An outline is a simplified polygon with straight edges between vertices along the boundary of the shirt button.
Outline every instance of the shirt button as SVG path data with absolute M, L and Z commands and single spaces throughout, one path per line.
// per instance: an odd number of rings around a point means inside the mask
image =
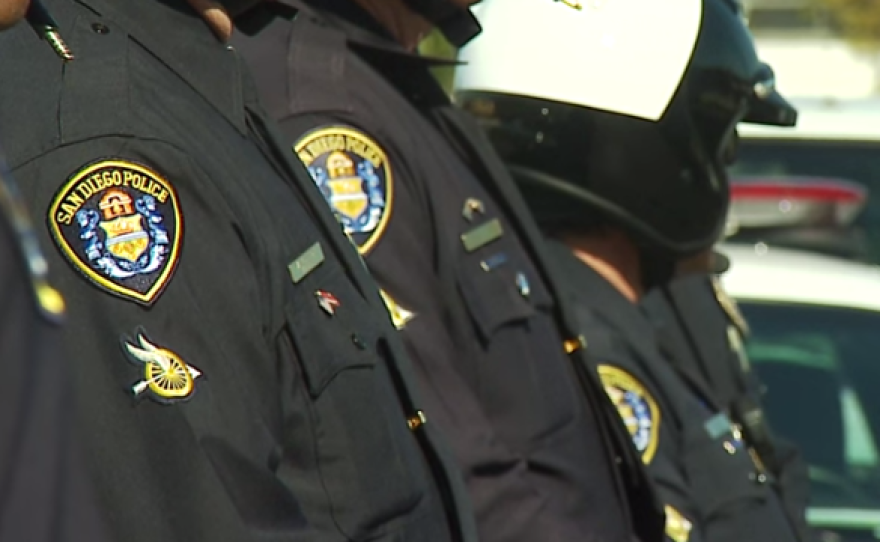
M 407 418 L 407 424 L 410 430 L 414 431 L 416 430 L 427 422 L 426 416 L 423 411 L 417 410 L 415 414 Z

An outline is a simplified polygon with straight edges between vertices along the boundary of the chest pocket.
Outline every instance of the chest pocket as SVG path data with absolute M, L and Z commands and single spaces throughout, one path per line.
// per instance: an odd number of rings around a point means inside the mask
M 491 265 L 500 252 L 486 251 L 491 255 L 465 254 L 457 265 L 457 278 L 459 291 L 472 325 L 476 347 L 460 361 L 468 365 L 462 372 L 471 376 L 474 389 L 485 411 L 493 421 L 496 429 L 514 449 L 534 448 L 536 441 L 548 439 L 560 429 L 572 421 L 578 406 L 567 368 L 567 362 L 551 311 L 553 306 L 548 292 L 531 267 L 512 255 L 501 264 Z
M 469 313 L 479 333 L 480 339 L 484 344 L 490 343 L 496 333 L 506 326 L 513 326 L 523 323 L 536 315 L 536 311 L 541 309 L 549 310 L 551 306 L 549 295 L 540 284 L 535 284 L 535 278 L 532 274 L 517 270 L 508 263 L 499 268 L 486 271 L 482 268 L 483 262 L 468 258 L 460 265 L 458 275 L 459 285 Z
M 733 523 L 748 522 L 750 517 L 766 506 L 769 488 L 758 480 L 758 474 L 747 449 L 742 441 L 738 446 L 729 430 L 714 438 L 703 422 L 690 424 L 683 430 L 683 464 L 692 493 L 694 503 L 698 506 L 707 524 L 729 520 Z
M 318 474 L 329 499 L 335 524 L 352 540 L 367 540 L 407 522 L 428 490 L 423 464 L 414 436 L 409 430 L 385 361 L 379 354 L 379 331 L 365 326 L 384 316 L 375 314 L 341 272 L 327 262 L 296 286 L 293 302 L 286 307 L 286 327 L 293 340 L 310 403 L 312 428 Z

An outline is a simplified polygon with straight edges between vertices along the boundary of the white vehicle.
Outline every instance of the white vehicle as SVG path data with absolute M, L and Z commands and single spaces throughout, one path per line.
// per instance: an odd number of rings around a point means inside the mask
M 880 266 L 808 251 L 810 239 L 793 235 L 801 225 L 807 232 L 830 231 L 817 246 L 820 250 L 834 245 L 835 232 L 844 232 L 867 201 L 867 191 L 851 183 L 797 178 L 734 183 L 731 228 L 758 231 L 757 236 L 735 235 L 739 240 L 720 247 L 732 262 L 729 271 L 721 277 L 725 290 L 736 299 L 752 331 L 746 346 L 750 361 L 767 388 L 763 403 L 774 431 L 799 445 L 810 469 L 811 504 L 807 514 L 811 525 L 829 534 L 821 539 L 855 542 L 880 539 Z M 787 235 L 773 237 L 775 226 Z M 776 241 L 800 247 L 783 249 Z
M 783 436 L 798 444 L 810 467 L 811 503 L 807 518 L 814 527 L 836 533 L 843 541 L 880 539 L 880 366 L 880 268 L 868 265 L 797 250 L 755 245 L 724 245 L 722 249 L 733 265 L 721 280 L 728 293 L 736 299 L 753 332 L 746 345 L 751 363 L 767 388 L 763 401 L 772 427 Z
M 872 192 L 880 195 L 880 99 L 841 100 L 803 99 L 792 101 L 799 111 L 797 127 L 791 128 L 778 128 L 744 124 L 740 126 L 741 143 L 738 161 L 730 170 L 734 177 L 814 177 L 846 179 L 860 184 Z M 880 262 L 880 200 L 869 201 L 857 224 L 863 227 L 867 236 L 871 261 Z

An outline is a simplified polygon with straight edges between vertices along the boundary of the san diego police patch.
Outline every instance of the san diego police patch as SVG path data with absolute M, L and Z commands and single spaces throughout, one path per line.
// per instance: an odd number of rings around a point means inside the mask
M 173 187 L 156 172 L 146 167 L 126 161 L 109 159 L 93 163 L 76 172 L 55 196 L 48 211 L 48 221 L 54 240 L 70 263 L 94 284 L 111 293 L 147 306 L 155 301 L 169 281 L 175 269 L 179 255 L 182 223 L 178 199 Z
M 349 127 L 331 126 L 310 132 L 297 142 L 293 149 L 308 169 L 313 179 L 348 234 L 362 255 L 367 254 L 381 238 L 390 217 L 393 200 L 393 179 L 387 156 L 377 143 L 361 132 Z
M 643 462 L 647 465 L 651 461 L 656 451 L 659 439 L 660 419 L 660 413 L 655 401 L 642 384 L 633 376 L 619 368 L 607 365 L 599 365 L 598 371 L 606 391 L 618 411 L 633 439 L 635 446 L 642 455 Z

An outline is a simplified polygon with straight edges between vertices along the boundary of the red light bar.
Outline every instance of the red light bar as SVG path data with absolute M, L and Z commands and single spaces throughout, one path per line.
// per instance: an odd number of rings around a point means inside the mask
M 860 202 L 866 199 L 864 189 L 859 185 L 843 186 L 838 183 L 823 181 L 813 184 L 767 184 L 760 182 L 735 182 L 731 187 L 731 196 L 733 200 L 742 199 L 770 199 L 778 201 L 785 199 L 810 200 L 829 202 Z
M 834 227 L 848 227 L 862 210 L 867 200 L 868 192 L 862 185 L 842 179 L 798 177 L 735 178 L 731 184 L 731 205 L 728 221 L 728 230 L 731 235 L 740 229 L 751 228 Z

